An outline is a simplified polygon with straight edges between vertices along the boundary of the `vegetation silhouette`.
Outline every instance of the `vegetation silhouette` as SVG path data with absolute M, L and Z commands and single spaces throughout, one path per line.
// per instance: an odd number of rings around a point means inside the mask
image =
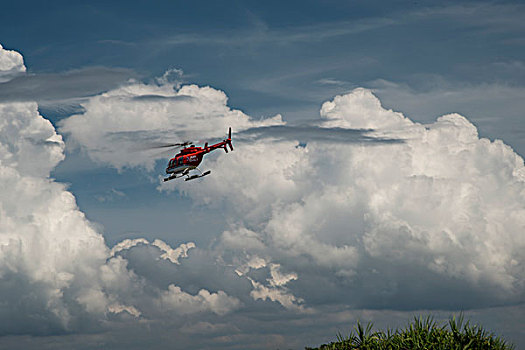
M 430 315 L 425 318 L 417 317 L 404 329 L 372 332 L 373 324 L 369 323 L 364 327 L 359 321 L 348 337 L 337 334 L 337 341 L 322 345 L 316 348 L 304 348 L 307 350 L 417 350 L 511 350 L 515 347 L 499 337 L 477 325 L 472 326 L 469 321 L 465 321 L 461 313 L 457 318 L 453 316 L 445 325 L 439 325 Z

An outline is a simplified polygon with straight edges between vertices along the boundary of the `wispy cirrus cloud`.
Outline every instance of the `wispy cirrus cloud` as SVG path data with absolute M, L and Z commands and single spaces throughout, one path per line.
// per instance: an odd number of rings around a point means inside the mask
M 167 36 L 151 43 L 166 45 L 247 45 L 272 43 L 279 45 L 306 42 L 313 42 L 353 35 L 357 35 L 371 31 L 399 25 L 407 25 L 412 23 L 436 19 L 447 21 L 454 21 L 463 25 L 468 25 L 474 30 L 481 30 L 485 32 L 512 32 L 519 34 L 523 29 L 525 25 L 522 19 L 525 12 L 525 6 L 518 4 L 497 4 L 486 2 L 467 4 L 451 4 L 426 6 L 406 11 L 394 10 L 381 16 L 374 16 L 352 20 L 342 20 L 308 25 L 273 27 L 259 18 L 252 16 L 252 25 L 242 29 L 216 31 L 208 33 L 183 33 Z
M 255 25 L 244 30 L 226 31 L 197 34 L 191 33 L 185 33 L 167 36 L 157 41 L 153 41 L 153 44 L 172 45 L 242 45 L 265 44 L 270 43 L 280 45 L 294 43 L 318 41 L 336 37 L 362 33 L 368 31 L 393 25 L 400 23 L 395 19 L 380 17 L 375 18 L 363 19 L 353 21 L 343 21 L 332 23 L 326 23 L 311 25 L 280 28 L 271 28 L 265 23 L 259 20 Z
M 420 9 L 413 11 L 407 13 L 407 19 L 416 21 L 427 20 L 433 18 L 439 18 L 447 20 L 455 20 L 462 25 L 470 26 L 472 30 L 480 30 L 486 33 L 504 33 L 502 32 L 521 34 L 525 26 L 523 19 L 523 15 L 525 12 L 525 6 L 522 4 L 502 3 L 484 2 L 476 2 L 468 4 L 456 4 L 441 6 L 433 6 Z

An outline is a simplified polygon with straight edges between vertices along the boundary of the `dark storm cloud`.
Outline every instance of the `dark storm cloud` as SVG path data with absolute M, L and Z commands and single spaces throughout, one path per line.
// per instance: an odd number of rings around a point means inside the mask
M 132 78 L 136 78 L 137 74 L 132 70 L 120 68 L 96 67 L 90 67 L 58 73 L 28 74 L 16 76 L 11 80 L 0 84 L 0 102 L 11 102 L 34 101 L 40 102 L 61 101 L 75 99 L 90 96 L 116 88 L 125 83 Z

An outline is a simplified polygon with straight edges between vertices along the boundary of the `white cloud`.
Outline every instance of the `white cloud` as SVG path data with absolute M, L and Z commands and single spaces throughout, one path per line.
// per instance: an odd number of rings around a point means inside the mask
M 252 269 L 259 269 L 267 266 L 267 263 L 265 259 L 255 255 L 253 256 L 249 256 L 245 257 L 247 258 L 245 263 L 238 263 L 241 261 L 237 260 L 236 266 L 237 264 L 237 268 L 235 270 L 235 272 L 240 276 L 242 276 L 246 274 Z M 227 246 L 231 247 L 231 244 Z
M 331 78 L 325 78 L 317 81 L 316 81 L 318 84 L 325 85 L 345 86 L 351 84 L 348 82 L 339 80 Z
M 14 50 L 6 50 L 0 44 L 0 83 L 10 80 L 12 77 L 25 72 L 26 68 L 24 64 L 22 55 Z
M 240 276 L 246 276 L 253 286 L 250 295 L 254 300 L 269 300 L 281 304 L 284 308 L 302 312 L 307 310 L 303 304 L 304 300 L 293 295 L 286 286 L 287 283 L 298 278 L 297 274 L 293 272 L 285 273 L 281 272 L 281 264 L 269 263 L 263 258 L 254 255 L 248 256 L 245 263 L 239 263 L 243 260 L 237 258 L 235 262 L 238 266 L 235 271 Z M 260 270 L 268 267 L 270 276 L 264 282 L 260 282 L 249 276 L 251 271 Z
M 35 177 L 43 178 L 48 177 L 50 172 L 58 163 L 64 159 L 62 137 L 55 132 L 54 128 L 50 122 L 39 115 L 36 103 L 11 103 L 9 104 L 0 104 L 0 113 L 2 117 L 0 124 L 2 132 L 0 136 L 0 157 L 3 166 L 6 166 L 24 175 L 31 175 Z
M 78 209 L 72 194 L 65 190 L 65 186 L 49 179 L 49 172 L 64 158 L 62 138 L 56 134 L 52 124 L 40 116 L 35 103 L 0 104 L 0 250 L 0 276 L 4 281 L 0 290 L 3 300 L 7 301 L 0 310 L 0 318 L 4 318 L 11 312 L 15 312 L 17 304 L 9 301 L 14 297 L 31 300 L 25 313 L 21 311 L 11 323 L 1 322 L 0 333 L 26 328 L 30 331 L 44 331 L 55 328 L 70 329 L 75 322 L 72 306 L 79 307 L 89 313 L 97 314 L 103 309 L 106 301 L 101 283 L 97 278 L 99 268 L 104 265 L 108 250 L 101 235 L 96 232 Z M 0 49 L 1 60 L 19 57 L 11 52 Z M 47 325 L 43 326 L 34 323 L 39 317 Z
M 152 167 L 156 159 L 165 158 L 162 154 L 144 151 L 145 147 L 154 146 L 160 142 L 176 142 L 226 137 L 229 126 L 238 131 L 258 126 L 282 124 L 280 115 L 264 120 L 253 120 L 241 111 L 232 109 L 227 106 L 227 98 L 224 92 L 208 87 L 199 87 L 195 85 L 186 85 L 176 89 L 162 78 L 157 84 L 134 83 L 94 97 L 83 103 L 84 113 L 72 116 L 62 121 L 60 131 L 69 134 L 69 140 L 76 143 L 86 150 L 92 159 L 109 164 L 117 168 L 137 166 Z
M 293 280 L 297 280 L 297 274 L 295 273 L 282 273 L 280 270 L 280 265 L 278 264 L 271 264 L 270 267 L 271 279 L 269 279 L 270 284 L 275 287 L 283 286 L 289 282 Z
M 259 300 L 257 299 L 265 300 L 269 300 L 277 302 L 287 309 L 298 311 L 304 311 L 304 306 L 300 304 L 304 302 L 304 300 L 293 295 L 283 288 L 270 287 L 254 280 L 250 279 L 253 285 L 253 289 L 250 293 L 254 300 Z
M 219 291 L 216 293 L 212 293 L 202 288 L 197 295 L 192 295 L 181 290 L 181 288 L 172 284 L 168 286 L 168 290 L 163 293 L 160 299 L 161 307 L 169 312 L 173 311 L 180 315 L 184 315 L 197 312 L 209 310 L 219 315 L 224 315 L 240 307 L 241 305 L 240 301 L 236 298 L 228 296 L 225 292 Z
M 188 257 L 188 250 L 196 247 L 195 243 L 191 242 L 186 244 L 182 244 L 178 247 L 174 249 L 160 239 L 155 239 L 152 245 L 158 247 L 163 253 L 160 258 L 167 260 L 175 264 L 180 264 L 178 258 L 184 258 Z
M 266 285 L 249 277 L 248 278 L 252 284 L 253 290 L 249 293 L 254 300 L 266 300 L 266 299 L 277 302 L 287 309 L 303 312 L 310 311 L 303 306 L 304 300 L 293 295 L 286 286 L 287 283 L 298 278 L 296 273 L 282 273 L 280 264 L 273 263 L 269 265 L 270 271 L 270 278 L 266 278 Z M 263 268 L 258 260 L 258 264 L 254 265 L 256 269 Z
M 189 249 L 195 248 L 196 246 L 194 242 L 183 243 L 178 247 L 174 249 L 169 245 L 160 239 L 156 239 L 151 243 L 144 238 L 138 238 L 136 239 L 125 239 L 121 241 L 112 247 L 110 254 L 111 256 L 115 256 L 116 254 L 125 250 L 128 250 L 139 245 L 150 245 L 158 248 L 162 253 L 160 256 L 161 259 L 168 260 L 173 263 L 179 265 L 179 258 L 187 258 Z
M 421 76 L 416 82 L 416 87 L 422 84 L 423 88 L 416 88 L 409 85 L 380 80 L 369 83 L 384 105 L 396 108 L 415 120 L 424 123 L 430 123 L 439 115 L 457 113 L 468 116 L 469 121 L 476 125 L 481 135 L 494 139 L 503 139 L 505 143 L 512 146 L 522 157 L 525 150 L 525 144 L 521 132 L 521 122 L 525 105 L 522 97 L 525 93 L 525 89 L 520 86 L 507 85 L 498 83 L 486 83 L 477 85 L 459 84 L 452 84 L 447 82 L 441 76 Z M 471 67 L 477 71 L 488 71 L 491 66 Z M 501 72 L 501 75 L 508 74 L 515 76 L 518 72 L 514 71 L 510 73 Z
M 118 253 L 124 250 L 128 250 L 140 244 L 147 245 L 149 244 L 149 241 L 144 238 L 138 238 L 136 239 L 125 239 L 119 242 L 112 247 L 110 254 L 111 256 L 115 256 Z
M 0 204 L 0 275 L 5 278 L 14 278 L 33 287 L 25 291 L 23 286 L 5 285 L 0 292 L 6 299 L 8 294 L 18 293 L 36 298 L 36 302 L 43 313 L 42 317 L 52 324 L 54 317 L 63 327 L 68 328 L 71 317 L 68 304 L 76 301 L 89 312 L 97 310 L 99 305 L 105 301 L 100 298 L 102 286 L 96 282 L 90 285 L 96 277 L 99 267 L 104 264 L 107 252 L 103 237 L 94 230 L 81 212 L 77 208 L 73 195 L 65 190 L 65 186 L 48 179 L 50 169 L 62 158 L 63 143 L 55 134 L 51 124 L 38 115 L 36 104 L 2 104 L 0 108 L 0 113 L 8 118 L 3 119 L 0 128 L 0 176 L 2 180 L 0 186 L 1 199 Z M 0 313 L 6 312 L 12 305 L 0 311 Z M 48 142 L 51 138 L 58 141 Z M 70 295 L 66 291 L 75 291 Z M 28 314 L 20 317 L 32 317 Z
M 123 305 L 117 303 L 108 306 L 108 311 L 114 313 L 118 314 L 119 313 L 126 312 L 131 315 L 135 317 L 140 317 L 142 313 L 135 308 L 136 307 Z
M 328 126 L 332 126 L 357 129 L 392 129 L 405 128 L 411 125 L 411 121 L 399 113 L 383 109 L 378 99 L 374 97 L 370 91 L 366 89 L 359 88 L 354 90 L 350 94 L 336 96 L 332 101 L 328 101 L 323 104 L 321 108 L 321 116 L 328 121 Z
M 211 203 L 223 198 L 240 224 L 222 236 L 225 251 L 236 246 L 236 241 L 254 242 L 247 245 L 246 251 L 269 257 L 270 261 L 285 262 L 293 270 L 298 269 L 298 278 L 313 278 L 308 269 L 316 268 L 332 275 L 335 280 L 343 279 L 357 293 L 368 293 L 357 284 L 365 277 L 378 290 L 389 284 L 389 293 L 408 292 L 410 285 L 400 284 L 406 274 L 406 264 L 415 270 L 414 281 L 424 281 L 431 276 L 440 276 L 451 283 L 465 283 L 469 289 L 488 296 L 488 300 L 523 301 L 525 272 L 522 252 L 525 242 L 521 233 L 525 224 L 525 172 L 522 158 L 502 142 L 479 138 L 475 126 L 458 114 L 445 115 L 433 123 L 425 125 L 412 122 L 401 114 L 381 107 L 379 100 L 367 90 L 357 89 L 347 95 L 337 97 L 323 105 L 320 114 L 335 126 L 359 128 L 375 128 L 374 134 L 402 137 L 405 142 L 388 144 L 357 144 L 339 145 L 311 142 L 304 148 L 297 148 L 294 140 L 238 146 L 233 154 L 221 156 L 208 165 L 216 174 L 198 184 L 184 186 L 184 192 L 197 200 Z

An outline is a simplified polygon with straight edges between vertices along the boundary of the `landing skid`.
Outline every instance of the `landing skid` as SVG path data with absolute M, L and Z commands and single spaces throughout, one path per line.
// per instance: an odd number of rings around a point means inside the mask
M 210 171 L 206 171 L 206 172 L 199 174 L 201 175 L 195 175 L 189 176 L 184 180 L 187 181 L 192 180 L 194 179 L 203 177 L 210 174 L 212 172 Z
M 192 175 L 190 176 L 187 172 L 180 174 L 174 174 L 168 177 L 163 179 L 165 183 L 166 182 L 174 179 L 180 178 L 184 176 L 186 176 L 185 181 L 193 180 L 194 179 L 203 177 L 210 174 L 211 172 L 210 170 L 198 175 Z M 196 169 L 200 171 L 198 168 Z
M 181 177 L 185 175 L 178 175 L 180 176 L 173 175 L 168 177 L 167 177 L 163 179 L 165 183 L 166 182 L 170 180 L 176 179 Z
M 164 178 L 164 182 L 174 179 L 179 178 L 184 176 L 188 176 L 189 170 L 188 168 L 181 173 L 177 173 L 173 174 L 166 178 Z

